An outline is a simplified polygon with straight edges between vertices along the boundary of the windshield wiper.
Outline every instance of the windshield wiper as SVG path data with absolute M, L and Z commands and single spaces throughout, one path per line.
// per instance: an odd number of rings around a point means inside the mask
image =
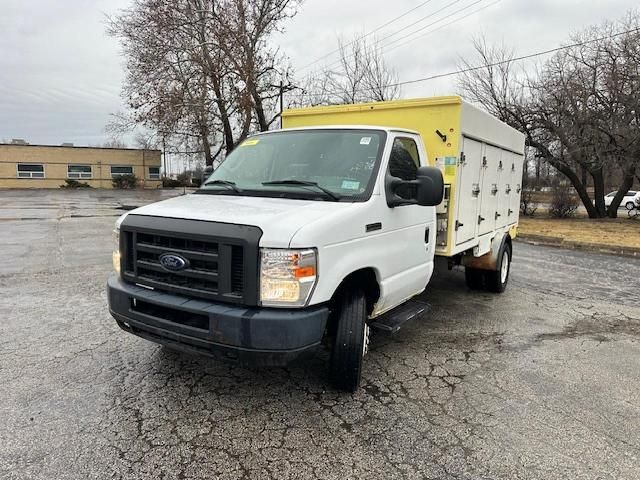
M 334 201 L 339 201 L 341 198 L 341 196 L 319 185 L 318 183 L 310 181 L 304 181 L 292 179 L 285 179 L 281 180 L 277 180 L 265 182 L 262 182 L 262 185 L 285 185 L 307 187 L 312 187 L 316 188 L 326 194 L 330 198 Z
M 205 187 L 207 185 L 220 185 L 225 186 L 237 193 L 242 193 L 242 190 L 237 187 L 235 182 L 232 181 L 222 180 L 215 179 L 215 180 L 208 181 L 204 183 Z

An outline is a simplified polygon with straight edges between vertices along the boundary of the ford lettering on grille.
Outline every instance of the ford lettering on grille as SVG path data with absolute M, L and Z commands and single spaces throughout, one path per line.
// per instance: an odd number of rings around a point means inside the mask
M 177 254 L 171 253 L 165 253 L 159 256 L 159 261 L 163 268 L 170 271 L 180 271 L 185 269 L 189 267 L 189 261 L 183 257 Z

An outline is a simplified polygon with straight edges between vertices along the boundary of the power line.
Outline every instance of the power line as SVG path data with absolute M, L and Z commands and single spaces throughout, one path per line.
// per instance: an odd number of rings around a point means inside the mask
M 397 31 L 375 42 L 374 47 L 376 51 L 381 51 L 388 46 L 417 33 L 446 19 L 484 0 L 476 0 L 474 3 L 450 13 L 439 19 L 410 33 L 392 41 L 384 45 L 378 45 L 385 40 L 401 32 Z M 438 10 L 403 28 L 407 28 L 423 21 L 439 13 L 453 5 L 460 2 L 462 0 L 454 0 Z M 332 62 L 324 68 L 331 68 L 339 64 L 344 60 L 356 56 L 352 53 L 342 59 Z
M 411 80 L 398 82 L 387 85 L 389 87 L 393 87 L 424 82 L 432 80 L 461 74 L 524 60 L 541 56 L 572 48 L 586 45 L 612 39 L 624 35 L 635 32 L 640 32 L 640 27 L 638 27 L 610 35 L 558 47 L 500 61 L 489 64 L 461 69 L 449 72 Z M 301 97 L 316 96 L 314 94 L 299 93 L 293 96 Z M 356 90 L 356 93 L 368 92 L 374 90 L 371 88 Z
M 416 31 L 411 34 L 396 40 L 387 45 L 384 46 L 383 54 L 386 54 L 400 47 L 408 44 L 414 41 L 424 37 L 455 23 L 486 9 L 498 3 L 503 0 L 495 0 L 495 1 L 460 17 L 456 18 L 449 22 L 439 26 L 436 28 L 416 37 L 412 38 L 407 41 L 394 46 L 387 50 L 388 46 L 416 33 L 421 30 Z M 478 0 L 453 13 L 459 13 L 480 3 L 483 0 Z M 444 19 L 433 22 L 431 25 L 438 23 Z
M 344 46 L 349 46 L 358 41 L 365 38 L 382 29 L 402 18 L 425 5 L 429 3 L 434 0 L 427 0 L 414 7 L 398 16 L 377 27 L 373 30 L 353 40 Z M 318 58 L 312 62 L 305 65 L 300 68 L 299 71 L 305 70 L 305 69 L 334 54 L 340 51 L 340 48 L 337 48 Z
M 400 86 L 410 84 L 418 83 L 431 80 L 470 72 L 523 60 L 532 58 L 576 47 L 611 39 L 633 32 L 639 32 L 640 28 L 636 28 L 617 33 L 612 35 L 576 43 L 517 57 L 492 63 L 490 64 L 467 68 L 445 73 L 397 83 L 388 85 L 390 87 Z M 368 91 L 372 89 L 365 89 L 361 91 Z

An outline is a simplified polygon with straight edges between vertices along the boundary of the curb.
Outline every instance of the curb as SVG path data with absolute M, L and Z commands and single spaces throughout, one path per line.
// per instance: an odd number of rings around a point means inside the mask
M 567 249 L 585 251 L 636 258 L 640 258 L 640 248 L 636 247 L 623 247 L 567 240 L 560 237 L 553 237 L 541 235 L 518 233 L 516 240 L 533 245 L 549 246 Z

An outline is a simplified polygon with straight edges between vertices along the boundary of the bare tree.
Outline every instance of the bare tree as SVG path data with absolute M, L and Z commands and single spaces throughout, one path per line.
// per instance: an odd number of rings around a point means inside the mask
M 375 40 L 369 41 L 361 35 L 355 37 L 352 41 L 346 42 L 342 39 L 338 39 L 340 58 L 333 67 L 327 67 L 318 74 L 314 73 L 308 76 L 304 83 L 301 104 L 306 105 L 335 104 L 348 104 L 372 101 L 384 101 L 396 99 L 401 94 L 396 71 L 385 62 L 382 52 Z
M 275 102 L 280 90 L 278 78 L 286 78 L 287 67 L 279 67 L 285 60 L 270 44 L 271 35 L 280 29 L 283 21 L 295 14 L 300 0 L 135 0 L 132 6 L 110 20 L 108 32 L 120 40 L 125 57 L 127 74 L 123 94 L 129 108 L 127 115 L 116 118 L 114 130 L 133 125 L 155 132 L 157 137 L 190 151 L 195 143 L 210 166 L 220 154 L 227 154 L 253 130 L 267 130 L 276 117 Z

